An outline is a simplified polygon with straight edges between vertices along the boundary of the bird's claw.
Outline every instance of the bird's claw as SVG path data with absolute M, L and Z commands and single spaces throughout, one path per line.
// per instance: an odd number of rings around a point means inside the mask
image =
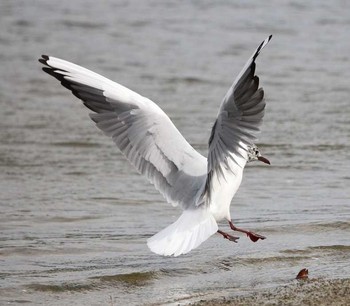
M 228 240 L 233 242 L 238 243 L 238 241 L 239 237 L 228 235 L 229 237 L 228 238 L 224 237 L 224 238 L 228 239 Z
M 219 232 L 223 237 L 224 239 L 228 239 L 230 241 L 237 243 L 239 238 L 240 237 L 233 236 L 227 233 L 220 230 L 218 230 L 218 234 Z

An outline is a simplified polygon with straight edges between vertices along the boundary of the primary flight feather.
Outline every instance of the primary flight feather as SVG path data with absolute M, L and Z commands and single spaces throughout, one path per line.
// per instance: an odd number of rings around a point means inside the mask
M 184 211 L 177 221 L 148 239 L 148 246 L 154 252 L 161 255 L 172 255 L 176 256 L 187 253 L 198 246 L 216 232 L 222 234 L 224 238 L 234 241 L 238 238 L 218 229 L 217 221 L 228 219 L 231 229 L 246 233 L 253 242 L 266 237 L 235 227 L 230 218 L 230 203 L 241 182 L 244 168 L 247 162 L 257 160 L 269 163 L 267 159 L 261 156 L 259 151 L 254 144 L 264 113 L 265 106 L 263 89 L 259 87 L 259 79 L 255 74 L 255 61 L 261 50 L 270 40 L 272 35 L 263 41 L 250 58 L 223 99 L 209 139 L 209 151 L 207 159 L 199 153 L 187 142 L 168 117 L 155 103 L 123 86 L 89 70 L 64 60 L 45 55 L 39 60 L 44 65 L 43 70 L 57 79 L 78 98 L 82 100 L 84 105 L 94 112 L 89 116 L 103 132 L 112 139 L 123 154 L 136 169 L 145 176 L 165 198 L 168 202 L 175 206 L 180 205 Z

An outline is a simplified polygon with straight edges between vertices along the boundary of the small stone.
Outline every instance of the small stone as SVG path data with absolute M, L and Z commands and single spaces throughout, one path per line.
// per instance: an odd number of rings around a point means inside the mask
M 296 277 L 296 279 L 300 279 L 304 280 L 308 278 L 308 269 L 304 268 L 301 270 L 300 270 Z

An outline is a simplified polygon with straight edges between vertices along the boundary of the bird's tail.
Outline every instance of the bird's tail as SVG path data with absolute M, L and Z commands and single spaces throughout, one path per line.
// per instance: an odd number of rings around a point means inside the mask
M 198 246 L 212 235 L 217 232 L 218 226 L 215 219 L 206 207 L 198 207 L 200 208 L 185 210 L 182 214 L 176 221 L 147 240 L 147 246 L 155 253 L 160 255 L 169 256 L 173 255 L 176 256 L 187 253 Z

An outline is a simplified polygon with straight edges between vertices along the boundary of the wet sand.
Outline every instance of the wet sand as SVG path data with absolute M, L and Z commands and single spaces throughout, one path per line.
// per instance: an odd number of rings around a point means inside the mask
M 312 280 L 296 281 L 288 285 L 272 289 L 251 294 L 225 298 L 219 298 L 208 301 L 203 300 L 199 302 L 190 305 L 203 306 L 226 305 L 276 305 L 328 305 L 350 305 L 350 279 L 310 279 Z

